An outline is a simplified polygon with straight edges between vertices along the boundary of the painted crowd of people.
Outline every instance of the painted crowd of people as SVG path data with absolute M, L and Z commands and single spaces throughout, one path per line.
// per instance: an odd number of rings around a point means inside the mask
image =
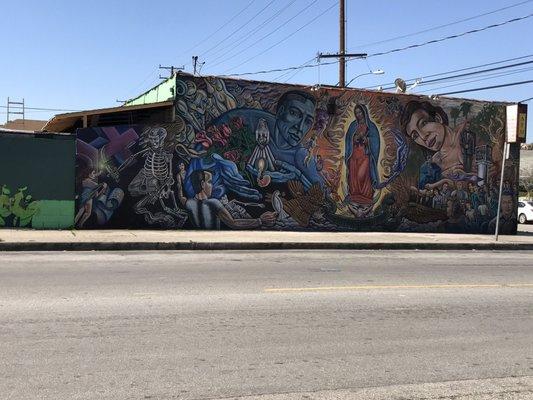
M 476 133 L 471 130 L 468 118 L 452 127 L 444 109 L 427 101 L 412 100 L 401 106 L 393 129 L 383 132 L 383 123 L 375 120 L 369 101 L 359 98 L 349 102 L 342 112 L 346 121 L 335 147 L 341 154 L 338 164 L 325 167 L 324 154 L 317 143 L 319 133 L 336 127 L 328 126 L 329 115 L 320 130 L 317 125 L 328 111 L 319 108 L 319 100 L 311 93 L 300 90 L 289 90 L 276 97 L 269 108 L 236 106 L 237 102 L 220 81 L 220 113 L 208 116 L 202 108 L 188 106 L 185 100 L 177 102 L 177 112 L 181 119 L 193 129 L 194 135 L 184 154 L 177 152 L 173 136 L 163 127 L 144 127 L 135 153 L 115 167 L 116 173 L 129 182 L 114 183 L 112 189 L 97 178 L 101 173 L 92 168 L 78 173 L 81 191 L 76 223 L 82 227 L 94 213 L 98 224 L 105 224 L 124 201 L 150 225 L 157 224 L 167 228 L 187 226 L 199 229 L 218 229 L 222 227 L 245 229 L 268 228 L 279 224 L 286 212 L 303 227 L 308 227 L 316 206 L 322 216 L 339 211 L 333 220 L 347 219 L 345 226 L 356 227 L 357 222 L 373 217 L 373 212 L 380 207 L 381 191 L 409 168 L 409 174 L 413 175 L 413 167 L 418 169 L 416 186 L 411 189 L 410 203 L 436 211 L 448 232 L 490 232 L 494 227 L 498 204 L 497 183 L 494 176 L 481 176 L 476 161 Z M 502 226 L 509 234 L 515 229 L 513 185 L 506 181 L 502 204 Z M 396 153 L 388 168 L 387 174 L 383 174 L 383 162 L 392 142 Z M 409 157 L 412 153 L 425 154 L 425 162 L 414 167 L 417 157 Z M 236 201 L 243 205 L 238 213 L 228 205 Z M 202 90 L 191 90 L 187 101 L 194 102 L 194 94 Z M 197 86 L 189 81 L 189 89 Z M 264 201 L 275 196 L 274 201 Z

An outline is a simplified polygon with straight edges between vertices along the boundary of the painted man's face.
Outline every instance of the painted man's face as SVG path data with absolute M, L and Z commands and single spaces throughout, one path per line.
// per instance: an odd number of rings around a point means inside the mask
M 433 119 L 425 110 L 418 110 L 413 113 L 409 122 L 406 127 L 406 134 L 410 136 L 416 143 L 430 150 L 439 151 L 441 148 L 446 136 L 447 128 L 438 114 Z
M 210 198 L 212 194 L 213 185 L 212 182 L 212 174 L 209 172 L 205 172 L 204 178 L 205 177 L 204 181 L 202 183 L 202 188 L 207 198 Z
M 309 131 L 313 125 L 314 121 L 314 104 L 311 100 L 303 98 L 288 98 L 279 108 L 277 114 L 277 119 L 276 124 L 279 135 L 287 143 L 289 147 L 294 147 L 298 146 L 303 138 Z
M 501 205 L 501 211 L 503 216 L 507 218 L 509 218 L 512 216 L 514 207 L 513 206 L 513 200 L 512 196 L 508 195 L 504 195 L 502 196 Z

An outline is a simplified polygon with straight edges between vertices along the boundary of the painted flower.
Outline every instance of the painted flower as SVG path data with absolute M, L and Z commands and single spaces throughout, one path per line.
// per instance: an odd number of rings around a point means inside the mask
M 205 131 L 201 131 L 196 134 L 195 143 L 201 143 L 202 146 L 206 149 L 208 149 L 213 143 L 213 142 L 210 137 L 209 137 Z
M 216 126 L 214 125 L 212 125 L 207 128 L 207 133 L 211 138 L 213 134 L 218 130 Z
M 230 137 L 232 132 L 228 125 L 224 124 L 218 128 L 218 130 L 213 131 L 212 137 L 213 141 L 214 142 L 223 147 L 227 145 L 229 138 Z
M 236 116 L 237 117 L 233 117 L 230 122 L 230 125 L 232 129 L 239 130 L 243 128 L 244 124 L 244 120 L 242 117 Z
M 319 133 L 323 131 L 326 127 L 329 121 L 329 116 L 326 110 L 322 109 L 318 109 L 316 112 L 315 117 L 315 122 L 314 127 L 315 131 L 319 132 Z
M 242 156 L 241 152 L 238 150 L 230 150 L 232 151 L 228 151 L 223 154 L 224 158 L 231 161 L 235 163 L 238 163 L 240 160 Z
M 221 133 L 224 137 L 229 138 L 231 135 L 232 131 L 230 127 L 228 125 L 224 124 L 219 127 L 220 134 Z

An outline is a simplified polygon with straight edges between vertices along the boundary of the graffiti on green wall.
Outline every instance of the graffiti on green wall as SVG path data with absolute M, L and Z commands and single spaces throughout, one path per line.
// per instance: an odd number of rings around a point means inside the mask
M 6 185 L 2 185 L 0 195 L 0 227 L 30 227 L 34 216 L 40 212 L 40 202 L 36 200 L 29 194 L 27 194 L 28 187 L 22 187 L 18 188 L 16 193 L 12 196 L 11 191 Z

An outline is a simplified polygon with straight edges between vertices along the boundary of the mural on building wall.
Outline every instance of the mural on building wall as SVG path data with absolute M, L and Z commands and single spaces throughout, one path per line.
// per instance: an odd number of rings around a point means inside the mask
M 76 225 L 80 227 L 193 229 L 247 229 L 361 231 L 494 232 L 505 125 L 505 106 L 491 103 L 446 99 L 435 101 L 422 97 L 350 90 L 318 89 L 209 77 L 203 78 L 177 77 L 174 123 L 149 126 L 121 126 L 78 130 L 77 204 Z M 516 231 L 516 210 L 517 164 L 512 158 L 506 169 L 501 221 L 502 234 Z
M 17 188 L 17 191 L 13 194 L 10 188 L 5 184 L 1 186 L 0 193 L 0 227 L 31 227 L 32 219 L 40 211 L 40 202 L 32 199 L 34 198 L 28 192 L 28 187 L 23 187 Z

